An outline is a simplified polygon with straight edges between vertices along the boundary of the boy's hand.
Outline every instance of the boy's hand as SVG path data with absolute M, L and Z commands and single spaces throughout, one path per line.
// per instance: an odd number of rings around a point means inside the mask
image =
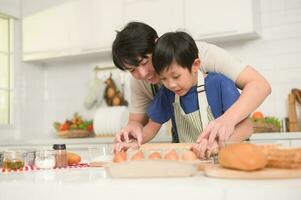
M 203 139 L 199 139 L 201 140 L 193 146 L 192 146 L 191 150 L 196 154 L 198 158 L 203 159 L 209 159 L 212 155 L 217 154 L 219 147 L 217 141 L 214 141 L 213 145 L 209 146 L 208 140 L 204 138 Z
M 131 122 L 133 123 L 128 124 L 128 125 L 117 132 L 115 138 L 115 143 L 116 143 L 115 147 L 117 147 L 125 146 L 121 143 L 129 143 L 134 140 L 137 141 L 138 146 L 141 146 L 143 139 L 143 127 L 141 124 Z M 119 143 L 121 144 L 118 144 Z M 116 151 L 116 148 L 115 149 Z

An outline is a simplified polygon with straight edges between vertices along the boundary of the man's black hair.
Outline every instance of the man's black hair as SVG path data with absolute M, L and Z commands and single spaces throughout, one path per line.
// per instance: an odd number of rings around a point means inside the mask
M 174 61 L 178 64 L 184 68 L 188 68 L 190 72 L 194 61 L 194 60 L 198 58 L 198 49 L 195 42 L 192 37 L 188 34 L 184 32 L 168 32 L 161 36 L 158 40 L 152 55 L 152 61 L 156 72 L 159 74 L 165 70 L 167 70 Z
M 129 22 L 119 33 L 118 31 L 112 46 L 112 56 L 115 66 L 122 70 L 126 69 L 125 63 L 132 66 L 138 66 L 142 59 L 147 57 L 146 54 L 152 54 L 155 45 L 155 41 L 158 37 L 157 32 L 153 28 L 146 24 L 139 22 Z

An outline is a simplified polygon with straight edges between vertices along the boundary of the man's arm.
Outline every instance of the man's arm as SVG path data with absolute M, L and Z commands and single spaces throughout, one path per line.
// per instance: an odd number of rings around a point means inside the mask
M 209 136 L 209 145 L 212 145 L 217 136 L 220 144 L 229 138 L 233 131 L 235 126 L 244 119 L 261 104 L 264 100 L 271 92 L 271 88 L 269 84 L 255 69 L 248 65 L 239 75 L 236 81 L 236 85 L 240 88 L 243 88 L 241 95 L 237 101 L 221 116 L 210 123 L 205 130 L 202 135 L 205 138 Z
M 251 121 L 250 118 L 247 118 L 238 124 L 238 126 L 237 124 L 233 133 L 229 138 L 227 141 L 239 142 L 243 141 L 247 139 L 252 135 L 253 131 L 253 126 Z

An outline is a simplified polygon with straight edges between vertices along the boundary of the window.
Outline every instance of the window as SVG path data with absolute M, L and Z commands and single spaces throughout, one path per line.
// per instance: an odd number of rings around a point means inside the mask
M 12 124 L 12 109 L 13 87 L 12 83 L 13 83 L 12 79 L 13 51 L 12 47 L 13 47 L 12 41 L 13 29 L 13 20 L 5 16 L 0 15 L 0 125 L 8 125 Z

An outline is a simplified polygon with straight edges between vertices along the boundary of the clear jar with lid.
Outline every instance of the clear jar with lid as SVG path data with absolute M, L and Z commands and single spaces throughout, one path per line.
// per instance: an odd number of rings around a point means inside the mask
M 55 167 L 58 168 L 63 168 L 68 166 L 67 156 L 66 145 L 64 144 L 55 144 L 54 143 L 53 148 L 55 151 Z
M 55 167 L 56 160 L 55 157 L 55 152 L 52 150 L 41 150 L 36 152 L 35 165 L 37 167 L 41 169 L 51 169 Z

